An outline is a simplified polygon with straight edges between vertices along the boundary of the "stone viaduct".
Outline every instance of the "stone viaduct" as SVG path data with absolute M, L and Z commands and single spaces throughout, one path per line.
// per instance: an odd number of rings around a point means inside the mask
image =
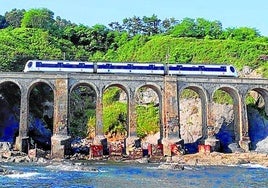
M 160 124 L 160 140 L 164 146 L 164 153 L 168 154 L 168 144 L 180 141 L 180 117 L 179 108 L 180 104 L 179 97 L 181 93 L 184 89 L 191 89 L 198 93 L 201 99 L 202 113 L 202 139 L 205 141 L 208 137 L 208 128 L 212 123 L 211 119 L 212 114 L 211 109 L 213 95 L 216 90 L 220 89 L 230 94 L 233 99 L 235 136 L 236 141 L 244 150 L 249 150 L 250 144 L 248 121 L 245 100 L 247 93 L 252 90 L 258 92 L 263 98 L 265 102 L 265 111 L 268 115 L 268 80 L 264 79 L 254 79 L 210 77 L 186 77 L 151 75 L 128 75 L 98 74 L 59 73 L 0 73 L 0 85 L 7 82 L 11 82 L 17 85 L 21 92 L 20 121 L 19 134 L 16 140 L 16 148 L 22 151 L 25 150 L 27 144 L 28 136 L 29 106 L 29 96 L 32 88 L 37 84 L 41 82 L 47 84 L 52 88 L 54 95 L 54 111 L 53 134 L 51 141 L 51 155 L 55 157 L 64 157 L 68 141 L 70 137 L 67 132 L 69 112 L 69 93 L 76 87 L 80 85 L 87 85 L 94 89 L 96 93 L 96 135 L 95 142 L 98 143 L 104 139 L 103 126 L 103 109 L 102 100 L 105 89 L 112 86 L 117 86 L 126 92 L 128 103 L 128 125 L 127 130 L 128 134 L 126 142 L 130 144 L 137 139 L 136 128 L 135 96 L 139 88 L 144 86 L 152 88 L 157 94 L 159 98 Z

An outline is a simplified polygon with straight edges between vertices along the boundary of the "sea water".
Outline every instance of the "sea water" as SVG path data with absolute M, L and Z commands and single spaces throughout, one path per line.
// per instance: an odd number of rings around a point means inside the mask
M 158 188 L 191 188 L 193 187 L 208 188 L 214 187 L 231 188 L 235 187 L 240 188 L 263 188 L 268 187 L 268 169 L 258 165 L 224 166 L 185 166 L 184 170 L 159 169 L 159 164 L 110 163 L 88 163 L 86 166 L 68 163 L 43 165 L 27 164 L 0 164 L 0 165 L 5 167 L 6 169 L 16 171 L 17 173 L 9 175 L 0 176 L 0 188 L 14 187 L 63 188 L 61 187 L 72 188 L 82 187 L 93 188 L 145 188 L 149 187 Z

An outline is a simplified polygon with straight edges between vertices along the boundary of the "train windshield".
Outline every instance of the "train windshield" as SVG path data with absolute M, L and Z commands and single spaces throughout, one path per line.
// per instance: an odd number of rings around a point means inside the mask
M 29 61 L 27 65 L 29 68 L 32 67 L 33 64 L 30 60 L 30 63 Z
M 231 72 L 233 72 L 234 74 L 235 70 L 234 67 L 231 66 L 230 68 Z

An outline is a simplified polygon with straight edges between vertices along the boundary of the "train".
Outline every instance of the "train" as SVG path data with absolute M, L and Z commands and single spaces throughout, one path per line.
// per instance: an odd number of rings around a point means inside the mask
M 222 77 L 220 76 L 229 77 L 238 77 L 238 73 L 234 66 L 230 65 L 226 65 L 196 64 L 174 64 L 152 63 L 129 63 L 107 62 L 91 62 L 69 61 L 33 60 L 29 60 L 25 65 L 24 72 L 69 72 L 84 73 L 107 74 L 137 74 L 160 75 L 166 75 L 189 76 L 215 76 Z

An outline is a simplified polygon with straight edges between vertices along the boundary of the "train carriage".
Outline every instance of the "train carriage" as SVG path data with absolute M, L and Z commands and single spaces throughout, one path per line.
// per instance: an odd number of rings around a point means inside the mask
M 84 72 L 93 73 L 94 71 L 94 63 L 92 62 L 88 62 L 68 61 L 47 61 L 35 60 L 31 60 L 27 62 L 24 69 L 24 72 L 37 72 L 35 71 L 42 72 Z
M 238 77 L 237 71 L 233 66 L 229 65 L 216 65 L 194 64 L 171 64 L 149 63 L 125 63 L 103 62 L 89 62 L 67 61 L 53 61 L 33 60 L 29 60 L 25 66 L 24 72 L 80 72 L 102 74 L 133 74 L 164 75 L 191 76 L 213 76 Z
M 98 62 L 97 65 L 97 73 L 120 73 L 139 74 L 159 74 L 163 75 L 164 74 L 164 70 L 165 68 L 163 64 L 153 64 L 135 63 L 104 63 Z
M 187 64 L 170 64 L 168 68 L 168 74 L 173 75 L 181 75 L 181 76 L 185 75 L 208 76 L 225 76 L 238 77 L 237 72 L 233 66 L 229 65 L 205 65 Z

